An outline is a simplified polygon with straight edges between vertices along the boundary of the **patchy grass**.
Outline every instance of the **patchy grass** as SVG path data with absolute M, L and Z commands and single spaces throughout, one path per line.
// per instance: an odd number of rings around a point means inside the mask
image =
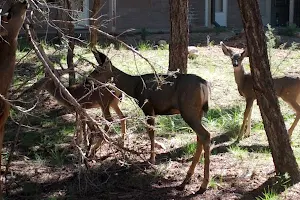
M 238 146 L 230 146 L 229 148 L 229 152 L 233 154 L 236 158 L 243 160 L 248 157 L 248 153 L 249 153 L 247 150 L 242 148 Z
M 193 131 L 191 127 L 182 119 L 180 115 L 177 115 L 173 116 L 159 116 L 155 119 L 157 119 L 157 123 L 156 127 L 159 135 L 163 137 L 164 134 L 169 132 L 173 133 L 192 133 Z
M 220 47 L 211 45 L 208 47 L 198 47 L 201 53 L 199 57 L 188 61 L 188 72 L 199 75 L 212 83 L 211 99 L 208 112 L 203 118 L 203 124 L 211 132 L 212 146 L 211 165 L 210 169 L 211 177 L 208 190 L 202 195 L 194 195 L 201 184 L 203 176 L 203 156 L 195 170 L 195 174 L 184 191 L 178 191 L 174 188 L 183 181 L 196 148 L 196 135 L 180 116 L 157 116 L 155 129 L 156 133 L 156 140 L 164 144 L 166 149 L 157 149 L 157 165 L 150 165 L 146 162 L 149 156 L 150 148 L 149 139 L 146 133 L 144 114 L 132 98 L 125 96 L 120 106 L 122 110 L 128 117 L 126 147 L 142 153 L 138 156 L 118 151 L 111 146 L 107 144 L 102 147 L 98 160 L 87 170 L 83 169 L 76 156 L 76 152 L 70 145 L 74 131 L 74 117 L 68 120 L 58 111 L 59 107 L 56 101 L 44 94 L 36 107 L 23 122 L 26 126 L 22 127 L 11 169 L 13 175 L 8 180 L 10 192 L 6 199 L 79 199 L 83 198 L 90 199 L 173 199 L 189 197 L 193 199 L 273 199 L 279 196 L 283 199 L 299 199 L 299 193 L 290 191 L 273 193 L 273 187 L 266 187 L 265 184 L 273 175 L 274 168 L 258 106 L 254 103 L 252 118 L 252 132 L 249 138 L 245 138 L 237 145 L 231 144 L 242 124 L 245 101 L 238 93 L 230 60 L 222 52 Z M 135 75 L 152 72 L 151 68 L 146 62 L 129 51 L 122 48 L 117 50 L 108 45 L 101 49 L 112 61 L 115 66 L 129 74 Z M 274 75 L 292 74 L 299 75 L 300 55 L 299 51 L 293 51 L 278 49 L 273 49 L 271 70 Z M 147 57 L 155 67 L 157 73 L 166 73 L 168 64 L 168 51 L 164 47 L 154 51 L 146 44 L 141 43 L 138 47 L 143 56 Z M 293 134 L 291 142 L 298 164 L 300 161 L 300 125 L 298 125 Z M 291 125 L 295 117 L 294 113 L 286 103 L 280 100 L 280 104 L 287 128 Z M 8 123 L 5 146 L 9 147 L 14 139 L 18 126 L 11 119 Z M 45 50 L 66 67 L 65 50 L 60 51 L 51 46 Z M 96 63 L 92 54 L 84 48 L 76 47 L 75 54 L 76 60 L 82 57 Z M 14 84 L 19 85 L 28 78 L 34 79 L 27 84 L 32 84 L 36 79 L 18 72 Z M 82 74 L 92 70 L 91 66 L 83 62 L 75 69 Z M 38 63 L 33 53 L 24 58 L 26 62 Z M 12 118 L 20 122 L 19 111 L 13 110 L 11 114 Z M 120 127 L 119 123 L 113 123 L 114 132 L 120 133 Z M 99 108 L 91 111 L 94 116 L 98 116 L 102 114 Z M 17 53 L 17 58 L 22 58 L 27 53 L 25 50 Z M 246 71 L 249 71 L 249 61 L 245 60 Z M 37 71 L 34 67 L 30 72 Z M 7 152 L 3 157 L 7 159 Z

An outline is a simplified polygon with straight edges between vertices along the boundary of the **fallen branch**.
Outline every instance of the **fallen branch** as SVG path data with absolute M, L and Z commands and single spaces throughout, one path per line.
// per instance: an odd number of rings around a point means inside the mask
M 86 118 L 89 123 L 87 123 L 90 129 L 93 130 L 97 131 L 103 139 L 107 141 L 108 136 L 106 135 L 104 130 L 100 127 L 96 121 L 86 113 L 86 110 L 81 107 L 81 106 L 60 81 L 57 77 L 56 74 L 58 74 L 54 68 L 54 66 L 47 56 L 43 49 L 36 42 L 33 37 L 34 33 L 34 32 L 29 26 L 28 21 L 25 25 L 25 31 L 29 39 L 30 43 L 31 43 L 36 54 L 42 63 L 45 68 L 45 69 L 49 76 L 53 81 L 56 86 L 60 89 L 60 91 L 70 103 L 74 108 L 76 112 L 81 114 L 84 118 Z
M 115 146 L 119 149 L 135 154 L 140 155 L 141 153 L 135 151 L 128 148 L 124 147 L 117 142 L 110 138 L 103 129 L 103 128 L 100 127 L 98 122 L 87 114 L 86 110 L 81 107 L 81 106 L 60 81 L 55 74 L 55 72 L 57 73 L 51 61 L 47 58 L 46 54 L 43 49 L 44 48 L 39 47 L 35 40 L 33 38 L 33 30 L 29 28 L 28 21 L 26 25 L 25 23 L 25 31 L 28 36 L 36 54 L 42 63 L 45 68 L 46 71 L 57 86 L 65 97 L 70 103 L 73 106 L 75 111 L 81 115 L 82 117 L 86 119 L 87 125 L 89 126 L 90 130 L 92 130 L 97 134 L 106 142 L 114 145 Z

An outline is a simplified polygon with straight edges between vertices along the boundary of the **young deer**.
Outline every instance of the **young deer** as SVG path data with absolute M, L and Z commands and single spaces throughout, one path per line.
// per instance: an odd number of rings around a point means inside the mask
M 0 34 L 1 34 L 0 39 L 0 93 L 3 97 L 7 97 L 8 90 L 13 77 L 13 72 L 14 72 L 16 56 L 17 44 L 17 38 L 20 30 L 25 18 L 28 3 L 26 1 L 22 2 L 18 1 L 14 2 L 10 1 L 6 1 L 3 6 L 1 15 Z M 10 107 L 8 103 L 1 98 L 0 99 L 0 151 L 2 150 L 4 134 L 4 126 L 9 115 L 9 111 Z M 2 193 L 2 185 L 0 181 L 0 196 Z M 0 155 L 0 168 L 1 166 L 1 153 Z
M 147 122 L 149 126 L 147 128 L 151 143 L 151 151 L 150 162 L 155 164 L 154 133 L 153 127 L 155 122 L 154 119 L 155 115 L 167 115 L 180 114 L 184 120 L 197 134 L 197 149 L 194 155 L 192 163 L 188 171 L 185 179 L 177 189 L 183 189 L 190 179 L 194 172 L 196 164 L 198 163 L 203 149 L 204 149 L 205 162 L 204 169 L 204 179 L 199 192 L 203 192 L 206 190 L 209 179 L 210 145 L 210 133 L 205 129 L 201 123 L 201 119 L 203 115 L 208 109 L 208 103 L 210 96 L 210 87 L 208 82 L 200 77 L 192 74 L 175 74 L 174 76 L 160 75 L 167 82 L 158 89 L 158 84 L 154 74 L 147 74 L 139 76 L 132 76 L 125 73 L 113 66 L 107 56 L 97 50 L 93 50 L 94 55 L 99 65 L 98 70 L 95 70 L 90 76 L 96 79 L 107 80 L 113 77 L 112 81 L 116 86 L 118 88 L 130 96 L 136 99 L 139 106 L 147 117 Z
M 100 86 L 92 82 L 88 77 L 87 81 L 67 88 L 70 93 L 78 102 L 82 107 L 86 109 L 97 108 L 101 108 L 104 118 L 111 123 L 112 119 L 110 109 L 111 108 L 114 110 L 120 119 L 121 123 L 122 141 L 123 143 L 125 139 L 126 129 L 126 122 L 125 117 L 119 107 L 120 98 L 122 97 L 122 93 L 118 91 L 112 90 L 104 86 Z M 55 85 L 53 79 L 48 79 L 43 87 L 60 103 L 65 106 L 71 110 L 73 110 L 73 107 L 62 94 L 59 89 Z M 94 155 L 101 144 L 102 140 L 100 138 L 91 150 L 90 156 Z M 105 131 L 106 131 L 110 128 L 106 124 Z M 88 140 L 86 135 L 84 135 L 84 141 Z M 82 139 L 82 135 L 78 135 L 80 141 Z
M 238 138 L 239 140 L 245 133 L 245 136 L 249 136 L 251 131 L 251 114 L 252 110 L 253 102 L 256 98 L 253 88 L 253 84 L 251 74 L 246 74 L 242 63 L 243 59 L 248 56 L 247 49 L 240 53 L 235 53 L 232 48 L 227 47 L 222 41 L 220 44 L 224 54 L 230 57 L 234 68 L 234 73 L 235 79 L 240 95 L 246 99 L 246 108 L 244 114 L 244 118 L 242 126 L 239 133 Z M 300 118 L 300 79 L 293 77 L 286 76 L 278 78 L 273 78 L 274 86 L 277 96 L 281 97 L 287 103 L 294 109 L 296 113 L 296 117 L 292 125 L 288 131 L 288 132 L 291 137 L 293 131 L 297 124 Z

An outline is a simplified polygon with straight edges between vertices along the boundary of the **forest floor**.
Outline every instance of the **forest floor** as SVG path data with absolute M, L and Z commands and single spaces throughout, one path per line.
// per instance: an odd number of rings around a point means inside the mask
M 190 182 L 182 192 L 175 189 L 184 179 L 192 158 L 195 149 L 196 135 L 183 121 L 180 116 L 157 116 L 155 129 L 156 133 L 156 140 L 164 145 L 165 149 L 157 149 L 157 165 L 151 165 L 147 162 L 150 150 L 150 142 L 143 123 L 145 119 L 142 112 L 131 98 L 125 96 L 120 107 L 127 117 L 127 133 L 125 143 L 126 147 L 141 153 L 141 156 L 117 150 L 113 145 L 105 144 L 97 154 L 97 159 L 90 162 L 90 169 L 86 169 L 78 157 L 77 151 L 72 144 L 73 136 L 75 129 L 75 117 L 61 106 L 46 92 L 42 92 L 38 95 L 28 94 L 29 100 L 40 99 L 33 110 L 24 114 L 13 108 L 6 129 L 4 159 L 8 160 L 10 149 L 16 136 L 19 135 L 7 177 L 5 186 L 6 190 L 5 199 L 122 199 L 126 200 L 133 199 L 235 199 L 300 199 L 300 184 L 290 186 L 287 180 L 276 176 L 272 158 L 258 107 L 255 102 L 252 116 L 252 131 L 250 137 L 242 139 L 238 144 L 234 143 L 236 135 L 242 122 L 245 102 L 238 92 L 230 59 L 224 55 L 219 45 L 213 45 L 199 48 L 200 54 L 197 58 L 188 60 L 188 73 L 197 74 L 212 83 L 212 94 L 208 112 L 203 119 L 203 123 L 211 134 L 211 150 L 210 179 L 207 191 L 203 194 L 196 194 L 203 180 L 203 158 L 199 163 Z M 300 77 L 300 50 L 280 49 L 271 49 L 271 69 L 273 76 L 280 76 L 286 74 Z M 129 51 L 124 49 L 117 50 L 105 48 L 101 49 L 112 61 L 115 66 L 124 71 L 131 74 L 141 74 L 152 71 L 146 62 Z M 28 86 L 33 83 L 44 75 L 39 71 L 40 66 L 32 52 L 22 58 L 27 52 L 18 52 L 18 56 L 24 62 L 34 63 L 34 65 L 19 65 L 16 70 L 13 88 L 17 88 L 21 83 L 29 78 Z M 166 72 L 168 64 L 168 49 L 151 50 L 144 46 L 140 46 L 140 52 L 154 63 L 158 72 Z M 300 125 L 298 125 L 292 135 L 291 142 L 298 164 L 300 164 Z M 280 100 L 281 110 L 288 129 L 295 118 L 295 112 L 284 102 Z M 82 56 L 96 63 L 91 53 L 78 47 L 75 53 Z M 95 116 L 101 116 L 101 109 L 93 109 L 88 112 Z M 113 124 L 116 133 L 116 137 L 120 137 L 120 130 L 118 122 Z M 86 64 L 78 65 L 78 70 L 88 71 L 90 67 Z M 50 47 L 46 50 L 53 55 L 60 55 L 66 52 L 55 52 Z M 249 72 L 249 62 L 246 58 L 243 65 Z M 66 62 L 65 56 L 60 56 L 60 62 Z

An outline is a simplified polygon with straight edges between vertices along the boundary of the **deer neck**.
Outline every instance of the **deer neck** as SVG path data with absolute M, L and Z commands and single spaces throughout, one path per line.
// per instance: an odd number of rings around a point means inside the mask
M 245 71 L 243 66 L 242 64 L 237 67 L 234 67 L 234 71 L 235 81 L 238 87 L 238 89 L 242 89 L 243 87 L 244 82 L 245 78 Z
M 16 51 L 17 45 L 17 39 L 15 38 L 4 37 L 0 43 L 0 52 L 1 50 L 0 57 L 0 94 L 7 95 L 8 89 L 12 80 L 14 70 L 15 66 Z
M 120 70 L 115 67 L 112 67 L 112 69 L 114 76 L 114 83 L 115 83 L 117 88 L 118 88 L 124 92 L 128 95 L 135 98 L 135 89 L 138 83 L 139 79 L 139 77 L 137 76 L 133 76 L 126 73 Z
M 11 67 L 13 67 L 7 64 L 11 63 L 14 63 L 15 61 L 17 45 L 17 40 L 16 36 L 15 38 L 8 37 L 4 37 L 0 39 L 1 40 L 0 43 L 1 54 L 0 55 L 0 70 L 3 70 Z

